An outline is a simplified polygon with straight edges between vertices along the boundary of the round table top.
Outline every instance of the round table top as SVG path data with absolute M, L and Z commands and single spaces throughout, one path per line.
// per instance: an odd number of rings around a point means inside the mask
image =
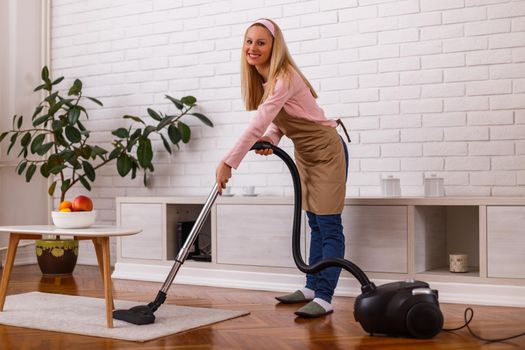
M 124 236 L 137 234 L 142 231 L 142 229 L 136 228 L 121 227 L 109 225 L 93 225 L 87 228 L 80 228 L 76 229 L 70 228 L 59 228 L 53 225 L 14 225 L 12 226 L 0 226 L 0 232 L 23 234 L 32 234 L 39 235 L 43 234 L 56 235 L 63 235 L 95 237 L 101 237 Z

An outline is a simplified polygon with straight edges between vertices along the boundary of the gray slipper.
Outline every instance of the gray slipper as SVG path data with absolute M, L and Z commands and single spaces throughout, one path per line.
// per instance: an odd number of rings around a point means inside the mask
M 284 304 L 288 304 L 299 303 L 307 302 L 312 300 L 305 297 L 303 293 L 299 290 L 295 291 L 295 292 L 281 296 L 275 297 L 275 299 Z
M 313 301 L 312 301 L 307 304 L 295 312 L 296 315 L 303 318 L 314 318 L 324 316 L 333 313 L 333 310 L 326 311 L 322 306 L 317 303 Z

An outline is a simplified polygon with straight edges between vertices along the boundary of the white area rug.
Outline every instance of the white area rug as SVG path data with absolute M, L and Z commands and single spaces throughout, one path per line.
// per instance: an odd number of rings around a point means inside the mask
M 110 329 L 106 327 L 105 299 L 35 292 L 7 296 L 4 310 L 0 315 L 0 324 L 44 330 L 78 334 L 142 342 L 150 340 L 245 315 L 250 312 L 205 308 L 188 307 L 164 304 L 155 312 L 156 319 L 154 324 L 140 326 L 113 319 L 114 328 Z M 114 300 L 116 309 L 127 309 L 134 306 L 149 303 L 132 301 Z

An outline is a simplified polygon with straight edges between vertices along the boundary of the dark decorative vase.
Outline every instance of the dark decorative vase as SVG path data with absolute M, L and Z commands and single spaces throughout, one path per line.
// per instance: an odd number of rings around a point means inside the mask
M 41 270 L 44 275 L 71 275 L 76 265 L 78 254 L 78 240 L 52 240 L 37 240 L 35 245 L 38 264 Z

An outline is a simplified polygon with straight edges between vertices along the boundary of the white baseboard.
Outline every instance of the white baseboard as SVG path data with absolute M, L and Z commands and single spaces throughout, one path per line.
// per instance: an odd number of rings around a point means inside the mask
M 286 292 L 292 291 L 304 286 L 304 275 L 299 272 L 295 274 L 285 274 L 214 269 L 207 269 L 182 266 L 177 275 L 174 282 L 180 284 L 200 285 L 217 287 Z M 525 307 L 525 287 L 521 286 L 455 283 L 447 282 L 429 282 L 431 288 L 439 290 L 439 299 L 441 303 L 459 303 L 463 304 Z M 126 279 L 142 281 L 164 282 L 172 266 L 138 264 L 117 262 L 112 277 L 116 279 Z M 354 297 L 360 294 L 360 285 L 355 279 L 347 277 L 341 277 L 335 293 L 336 296 L 347 296 Z M 394 280 L 373 279 L 377 286 Z

